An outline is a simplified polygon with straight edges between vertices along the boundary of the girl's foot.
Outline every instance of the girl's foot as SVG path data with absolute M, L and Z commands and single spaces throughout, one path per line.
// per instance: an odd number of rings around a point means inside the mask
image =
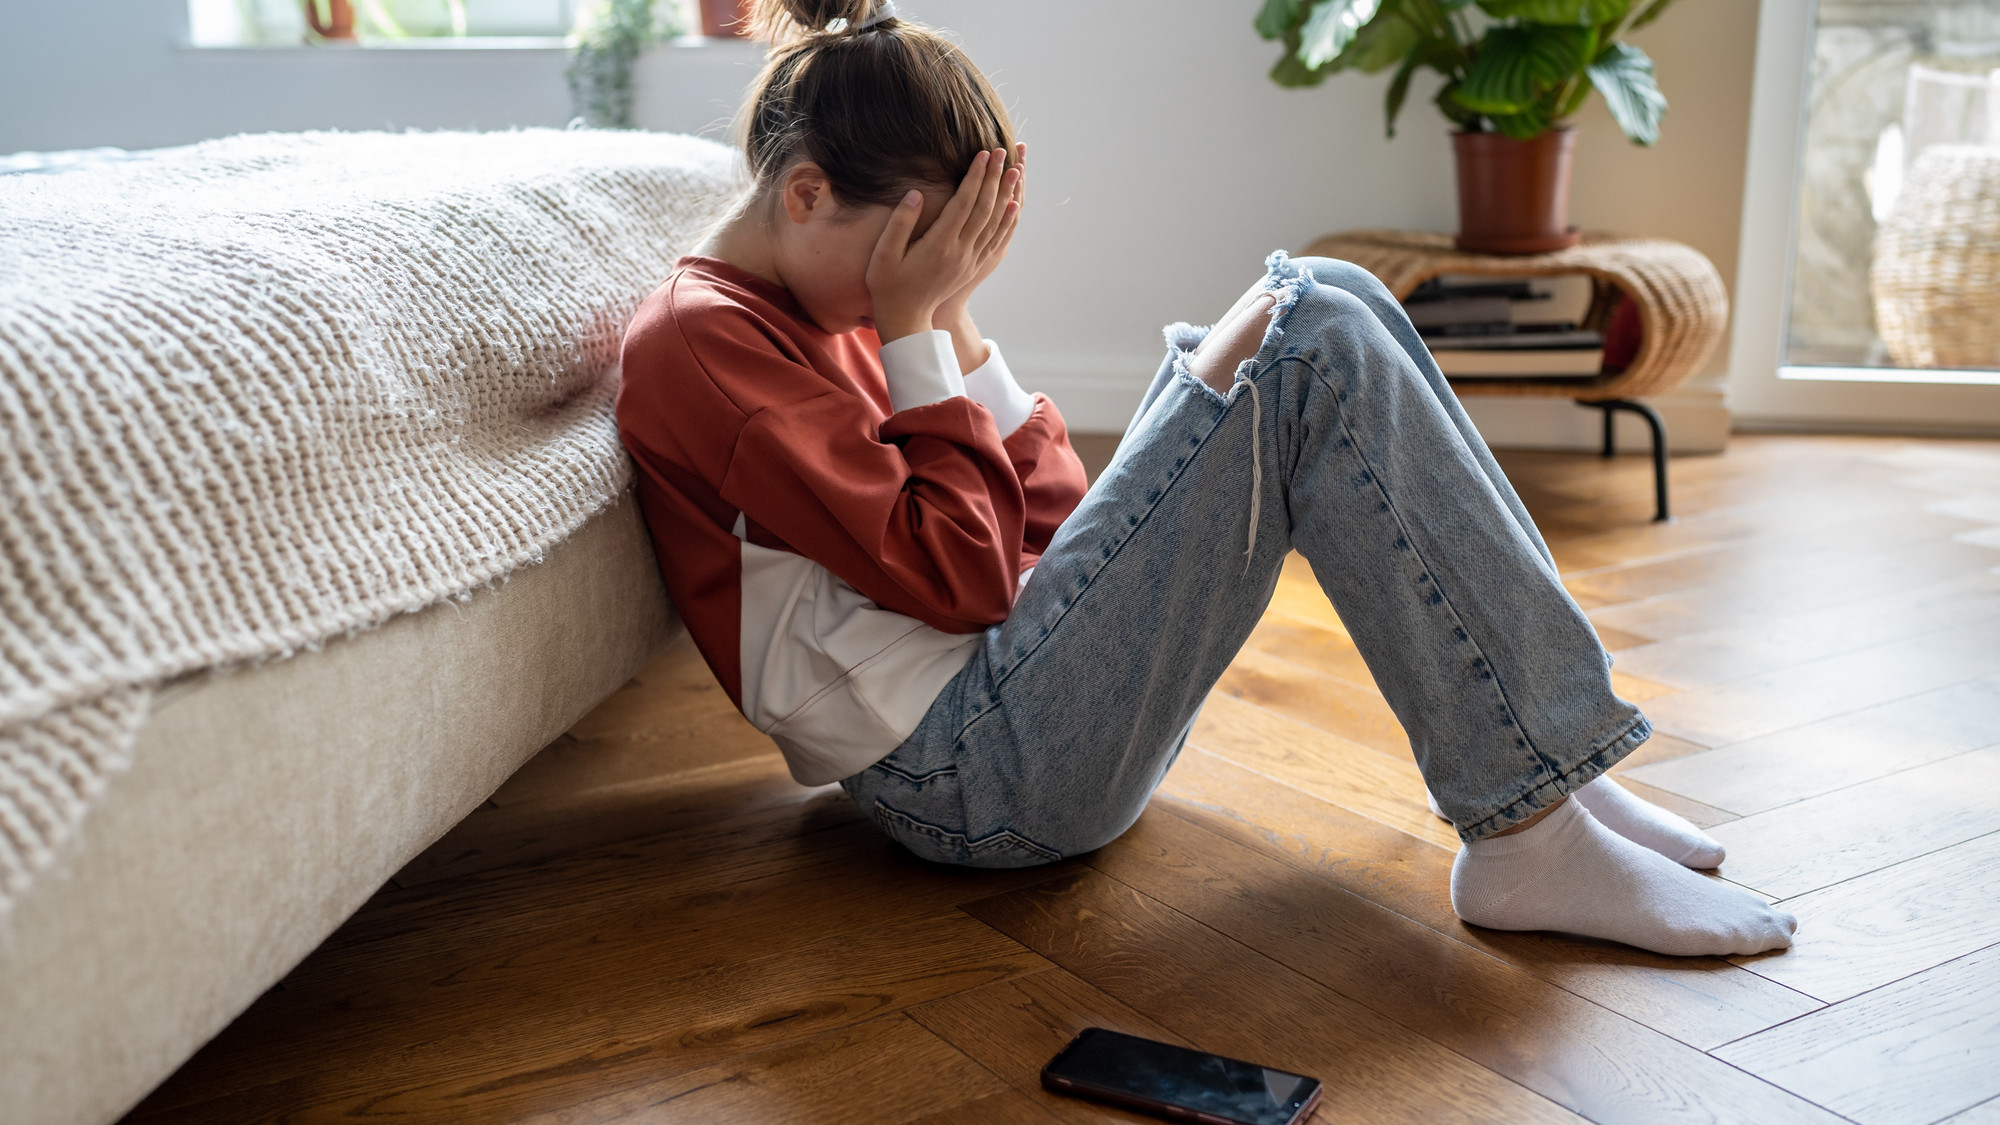
M 1723 845 L 1680 816 L 1635 796 L 1606 775 L 1601 775 L 1576 791 L 1574 796 L 1601 824 L 1629 840 L 1649 848 L 1670 860 L 1691 868 L 1712 869 L 1720 866 L 1726 855 Z M 1430 810 L 1441 819 L 1450 820 L 1427 790 L 1426 795 Z
M 1613 940 L 1655 952 L 1680 956 L 1753 954 L 1790 946 L 1797 919 L 1740 889 L 1693 872 L 1605 827 L 1579 801 L 1565 801 L 1524 831 L 1470 843 L 1459 851 L 1451 877 L 1451 900 L 1460 919 L 1476 925 L 1503 930 L 1549 930 Z
M 1601 775 L 1576 791 L 1573 796 L 1598 822 L 1620 835 L 1686 867 L 1707 870 L 1719 867 L 1725 858 L 1724 846 L 1684 818 L 1638 797 L 1622 787 L 1608 775 Z

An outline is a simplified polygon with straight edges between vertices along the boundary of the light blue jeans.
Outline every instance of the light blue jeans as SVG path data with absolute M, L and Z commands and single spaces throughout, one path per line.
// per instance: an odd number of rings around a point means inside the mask
M 1261 285 L 1278 299 L 1257 355 L 1240 367 L 1226 396 L 1191 375 L 1187 360 L 1206 330 L 1178 324 L 1167 329 L 1168 353 L 1117 455 L 1057 534 L 1004 623 L 995 626 L 905 743 L 841 785 L 888 835 L 924 859 L 980 867 L 1030 866 L 1089 851 L 1112 841 L 1134 822 L 1182 748 L 1201 704 L 1265 611 L 1288 549 L 1304 554 L 1406 732 L 1428 787 L 1465 840 L 1485 838 L 1523 820 L 1601 774 L 1651 734 L 1646 718 L 1611 691 L 1608 654 L 1562 584 L 1545 543 L 1395 299 L 1371 274 L 1347 262 L 1272 254 Z

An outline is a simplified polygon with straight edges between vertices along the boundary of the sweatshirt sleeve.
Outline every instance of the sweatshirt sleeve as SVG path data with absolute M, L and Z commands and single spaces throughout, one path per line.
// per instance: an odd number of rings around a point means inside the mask
M 1065 423 L 1050 398 L 1025 392 L 1015 379 L 997 343 L 986 338 L 987 360 L 972 372 L 961 375 L 949 332 L 935 330 L 897 339 L 883 346 L 880 353 L 894 406 L 899 409 L 962 394 L 983 406 L 992 416 L 1028 505 L 1022 551 L 1032 560 L 1044 553 L 1055 531 L 1080 502 L 1087 481 L 1080 461 L 1068 441 Z
M 897 412 L 967 394 L 966 380 L 962 377 L 949 333 L 942 330 L 932 330 L 896 339 L 880 346 L 879 355 L 884 371 L 893 410 Z
M 1036 406 L 1036 399 L 1021 388 L 1012 374 L 998 346 L 990 339 L 984 339 L 988 352 L 988 359 L 973 371 L 965 374 L 963 379 L 967 395 L 987 408 L 994 416 L 997 427 L 1004 440 L 1016 432 L 1031 416 Z
M 976 370 L 961 375 L 949 332 L 935 330 L 894 340 L 880 348 L 893 406 L 898 410 L 963 394 L 987 409 L 991 415 L 1022 489 L 1027 509 L 1023 543 L 1024 565 L 1031 565 L 1045 551 L 1056 530 L 1078 504 L 1087 487 L 1085 472 L 1067 437 L 1066 426 L 1052 399 L 1024 391 L 1015 379 L 997 343 L 987 338 L 988 358 Z
M 1026 509 L 1022 547 L 1027 558 L 1023 565 L 1032 565 L 1047 549 L 1057 529 L 1077 507 L 1089 486 L 1081 461 L 1068 440 L 1066 425 L 1053 400 L 1038 392 L 1030 397 L 1032 408 L 1025 421 L 1007 437 L 1004 446 L 1022 491 Z
M 944 386 L 903 388 L 915 403 L 882 420 L 870 403 L 764 340 L 729 332 L 705 333 L 689 347 L 704 367 L 754 387 L 761 405 L 747 413 L 717 491 L 758 529 L 831 571 L 877 604 L 949 632 L 973 632 L 1005 619 L 1015 592 L 1028 509 L 1022 482 L 989 414 L 961 393 L 935 399 Z

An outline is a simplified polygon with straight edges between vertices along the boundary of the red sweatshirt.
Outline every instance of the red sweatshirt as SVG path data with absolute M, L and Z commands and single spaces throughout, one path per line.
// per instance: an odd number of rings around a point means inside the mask
M 1006 618 L 1022 578 L 1084 493 L 1085 477 L 1053 402 L 1021 393 L 996 349 L 978 371 L 961 376 L 947 333 L 933 332 L 880 345 L 872 329 L 832 336 L 816 326 L 786 290 L 712 257 L 689 256 L 641 306 L 625 335 L 617 413 L 622 440 L 639 468 L 637 491 L 670 594 L 709 666 L 746 717 L 776 740 L 798 782 L 817 785 L 852 775 L 885 756 L 913 731 L 938 693 L 971 657 L 979 631 Z

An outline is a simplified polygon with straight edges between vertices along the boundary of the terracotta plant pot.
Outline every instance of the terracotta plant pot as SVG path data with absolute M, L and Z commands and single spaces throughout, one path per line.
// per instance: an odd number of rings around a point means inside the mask
M 331 40 L 352 40 L 356 38 L 354 10 L 350 0 L 326 0 L 328 20 L 322 23 L 319 6 L 314 0 L 304 0 L 305 15 L 309 26 L 319 38 Z
M 706 37 L 747 37 L 751 0 L 699 0 L 700 33 Z
M 1502 254 L 1533 254 L 1562 249 L 1579 243 L 1580 235 L 1568 222 L 1569 196 L 1576 130 L 1564 125 L 1527 141 L 1517 140 L 1495 133 L 1457 133 L 1453 135 L 1460 218 L 1456 247 L 1467 252 Z

